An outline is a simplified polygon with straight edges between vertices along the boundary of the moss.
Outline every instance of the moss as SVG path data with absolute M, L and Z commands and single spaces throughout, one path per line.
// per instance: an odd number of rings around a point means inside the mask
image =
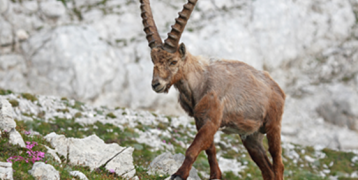
M 117 117 L 111 112 L 107 114 L 106 117 L 114 119 L 115 118 Z
M 158 116 L 157 114 L 152 112 L 151 114 L 155 117 L 159 117 Z
M 0 95 L 6 95 L 14 93 L 10 90 L 8 90 L 0 89 Z
M 69 100 L 65 97 L 63 97 L 62 96 L 61 101 L 67 101 Z
M 168 128 L 168 124 L 162 122 L 158 122 L 160 123 L 157 125 L 157 129 L 158 128 L 162 130 L 166 130 Z
M 83 111 L 82 105 L 83 107 L 84 103 L 77 101 L 76 100 L 73 106 L 71 106 L 71 107 L 78 110 Z
M 16 107 L 20 104 L 19 103 L 18 101 L 14 99 L 7 100 L 9 101 L 9 103 L 13 106 L 11 107 Z
M 36 96 L 29 93 L 22 93 L 21 95 L 23 98 L 31 101 L 34 102 L 38 100 Z
M 82 113 L 81 112 L 77 112 L 76 114 L 75 112 L 74 118 L 78 118 L 82 117 Z
M 67 109 L 56 109 L 57 112 L 68 113 L 70 112 L 69 109 L 65 108 Z
M 44 111 L 39 111 L 37 115 L 38 118 L 42 119 L 46 118 L 45 117 L 46 112 Z

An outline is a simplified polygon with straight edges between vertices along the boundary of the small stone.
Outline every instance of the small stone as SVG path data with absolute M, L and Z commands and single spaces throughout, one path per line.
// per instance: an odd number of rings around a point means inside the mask
M 21 41 L 27 40 L 29 37 L 28 33 L 24 30 L 23 29 L 19 29 L 16 33 L 17 39 Z
M 77 177 L 81 180 L 88 180 L 88 177 L 87 179 L 86 175 L 79 171 L 70 171 L 70 175 L 76 177 Z
M 63 4 L 59 1 L 53 0 L 49 0 L 51 1 L 47 1 L 41 2 L 40 7 L 44 15 L 48 17 L 49 18 L 53 19 L 57 19 L 64 15 L 66 11 L 66 10 Z

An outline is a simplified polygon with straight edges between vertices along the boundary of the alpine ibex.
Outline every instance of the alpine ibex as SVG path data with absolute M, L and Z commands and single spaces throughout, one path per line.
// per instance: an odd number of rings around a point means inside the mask
M 226 133 L 235 133 L 239 134 L 243 143 L 253 160 L 260 168 L 264 180 L 282 180 L 284 168 L 281 155 L 281 120 L 284 107 L 285 95 L 283 91 L 267 72 L 257 70 L 241 61 L 220 60 L 214 61 L 204 58 L 191 55 L 182 42 L 179 46 L 179 40 L 197 0 L 190 0 L 184 6 L 171 30 L 163 44 L 156 27 L 151 10 L 149 0 L 140 0 L 141 6 L 141 15 L 147 40 L 151 49 L 151 58 L 154 65 L 152 84 L 153 90 L 158 93 L 167 92 L 172 85 L 179 91 L 179 101 L 181 106 L 190 116 L 194 117 L 198 132 L 189 148 L 187 149 L 184 162 L 177 172 L 172 175 L 170 179 L 187 179 L 190 170 L 197 157 L 202 150 L 206 152 L 210 166 L 210 179 L 222 179 L 222 174 L 217 162 L 215 146 L 213 141 L 214 135 L 219 129 Z M 264 134 L 267 134 L 269 149 L 272 159 L 271 163 L 262 144 Z

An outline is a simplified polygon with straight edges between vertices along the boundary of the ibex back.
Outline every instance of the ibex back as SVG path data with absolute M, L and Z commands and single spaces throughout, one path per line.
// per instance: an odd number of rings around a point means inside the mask
M 221 179 L 222 175 L 216 157 L 215 145 L 213 141 L 214 135 L 219 129 L 226 133 L 235 133 L 239 134 L 252 159 L 260 168 L 264 180 L 282 180 L 284 168 L 281 156 L 281 120 L 284 106 L 285 94 L 267 72 L 257 70 L 243 62 L 224 60 L 211 60 L 191 55 L 186 49 L 183 43 L 179 45 L 179 40 L 197 0 L 189 0 L 180 13 L 167 38 L 163 43 L 158 33 L 150 7 L 149 0 L 140 0 L 144 29 L 151 51 L 151 58 L 154 64 L 152 87 L 157 93 L 167 92 L 172 85 L 179 91 L 179 101 L 182 107 L 190 116 L 194 117 L 198 132 L 189 148 L 187 149 L 184 162 L 177 172 L 172 175 L 170 179 L 187 179 L 190 170 L 194 162 L 201 151 L 205 150 L 210 166 L 210 179 Z M 271 163 L 262 144 L 263 134 L 267 134 L 269 149 L 272 159 Z

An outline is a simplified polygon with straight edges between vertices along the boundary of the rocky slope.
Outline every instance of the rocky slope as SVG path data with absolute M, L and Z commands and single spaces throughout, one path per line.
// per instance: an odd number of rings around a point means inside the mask
M 115 108 L 91 106 L 71 99 L 48 96 L 41 96 L 25 93 L 19 94 L 2 90 L 1 100 L 0 127 L 1 132 L 0 145 L 0 173 L 0 178 L 9 179 L 10 174 L 15 179 L 28 179 L 44 177 L 55 179 L 70 179 L 74 178 L 85 179 L 146 179 L 157 180 L 166 178 L 179 167 L 183 159 L 183 154 L 195 135 L 196 131 L 193 120 L 187 118 L 183 116 L 177 117 L 161 115 L 146 111 L 136 111 L 125 108 Z M 283 138 L 283 159 L 285 166 L 285 177 L 292 180 L 305 179 L 336 179 L 340 178 L 353 179 L 358 178 L 358 151 L 341 152 L 318 146 L 306 147 L 290 143 Z M 237 135 L 228 135 L 218 132 L 215 136 L 219 164 L 225 180 L 240 179 L 261 179 L 260 171 L 250 158 Z M 209 167 L 205 154 L 201 153 L 194 165 L 195 169 L 191 173 L 191 180 L 208 179 Z M 21 140 L 26 142 L 26 147 L 22 147 L 11 141 L 10 131 L 19 132 Z M 37 155 L 35 159 L 33 154 L 40 154 L 44 152 L 43 156 Z M 9 160 L 13 163 L 1 163 Z M 10 119 L 17 124 L 10 123 Z M 19 160 L 18 155 L 24 158 Z
M 259 69 L 267 70 L 286 92 L 287 98 L 282 128 L 283 139 L 288 142 L 346 150 L 358 149 L 358 64 L 358 33 L 357 22 L 358 0 L 333 0 L 329 1 L 319 0 L 306 1 L 280 0 L 213 0 L 211 1 L 199 1 L 183 35 L 182 40 L 192 54 L 239 60 L 246 62 Z M 0 87 L 20 92 L 28 92 L 64 96 L 92 104 L 155 110 L 164 114 L 183 114 L 177 102 L 177 92 L 173 89 L 166 95 L 154 93 L 150 88 L 152 65 L 149 59 L 149 49 L 142 30 L 138 1 L 128 0 L 119 1 L 115 0 L 40 0 L 36 1 L 24 0 L 20 1 L 0 0 Z M 186 1 L 153 0 L 152 7 L 160 35 L 164 38 L 182 5 Z

